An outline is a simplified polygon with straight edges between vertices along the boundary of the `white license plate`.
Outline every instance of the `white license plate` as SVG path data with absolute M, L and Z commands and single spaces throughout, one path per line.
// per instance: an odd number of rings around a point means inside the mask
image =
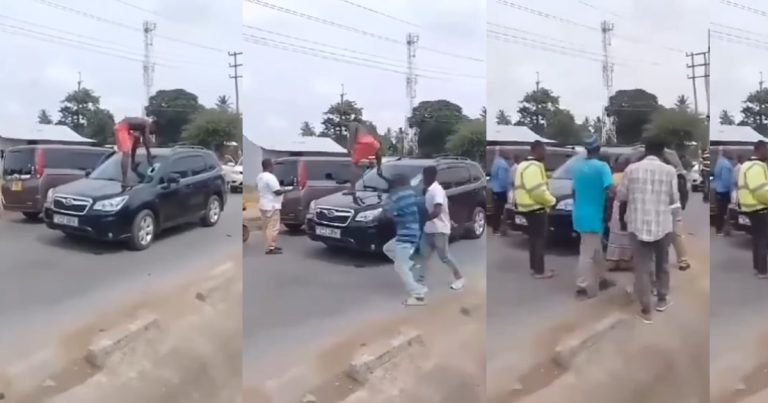
M 79 221 L 77 217 L 66 216 L 64 215 L 54 214 L 53 217 L 53 222 L 56 224 L 76 227 L 79 225 Z
M 341 237 L 340 229 L 318 226 L 317 226 L 315 230 L 316 234 L 320 236 L 324 236 L 333 238 L 337 238 L 337 239 Z
M 525 217 L 524 217 L 520 215 L 515 215 L 514 218 L 515 224 L 519 225 L 523 225 L 523 226 L 527 225 L 527 221 L 526 221 Z
M 738 223 L 741 225 L 749 225 L 751 224 L 749 220 L 746 216 L 740 215 L 738 217 Z

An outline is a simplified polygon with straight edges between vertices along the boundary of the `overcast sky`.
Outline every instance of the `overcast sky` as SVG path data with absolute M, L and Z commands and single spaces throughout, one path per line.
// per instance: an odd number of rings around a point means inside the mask
M 615 24 L 612 51 L 616 64 L 614 72 L 614 90 L 642 88 L 658 96 L 661 104 L 672 105 L 678 95 L 684 94 L 692 99 L 692 84 L 687 78 L 685 51 L 706 51 L 711 0 L 555 0 L 541 1 L 527 0 L 507 1 L 513 5 L 526 7 L 527 11 L 501 4 L 495 0 L 488 0 L 488 29 L 502 34 L 502 39 L 488 38 L 488 99 L 489 115 L 502 107 L 516 119 L 516 110 L 524 94 L 535 88 L 536 72 L 540 72 L 541 84 L 560 96 L 561 106 L 572 111 L 579 122 L 586 116 L 597 117 L 606 101 L 606 93 L 603 86 L 601 64 L 602 45 L 600 29 L 601 20 L 607 19 Z M 700 110 L 705 111 L 704 81 L 699 83 Z M 542 47 L 555 50 L 546 52 Z M 526 44 L 509 43 L 518 41 Z
M 715 123 L 721 109 L 727 109 L 738 121 L 741 116 L 739 112 L 743 101 L 750 92 L 759 89 L 760 71 L 768 82 L 768 18 L 758 14 L 768 11 L 764 1 L 756 0 L 741 0 L 737 3 L 753 8 L 757 12 L 752 12 L 725 5 L 718 2 L 713 6 L 712 35 L 713 70 L 712 75 L 712 118 Z
M 141 29 L 144 20 L 151 19 L 157 23 L 155 50 L 157 64 L 153 89 L 184 88 L 198 95 L 202 104 L 213 105 L 220 94 L 234 96 L 234 85 L 228 77 L 229 72 L 227 51 L 241 47 L 241 3 L 237 0 L 65 0 L 0 0 L 0 50 L 5 62 L 0 64 L 1 85 L 0 120 L 5 124 L 25 125 L 34 123 L 39 109 L 46 108 L 56 120 L 60 100 L 77 85 L 79 71 L 82 75 L 83 85 L 94 90 L 101 98 L 102 106 L 112 111 L 116 119 L 140 114 L 144 99 L 142 74 L 143 36 Z M 197 46 L 188 46 L 173 40 L 189 41 Z M 127 58 L 114 57 L 120 53 Z
M 291 11 L 285 12 L 277 11 L 263 5 L 244 3 L 243 16 L 245 23 L 261 30 L 245 28 L 245 34 L 271 39 L 271 47 L 247 43 L 245 47 L 244 123 L 246 135 L 257 141 L 261 136 L 298 136 L 301 123 L 308 120 L 319 132 L 323 113 L 331 104 L 338 102 L 343 82 L 347 98 L 356 101 L 364 110 L 364 117 L 374 122 L 382 133 L 388 127 L 395 129 L 402 126 L 408 107 L 405 89 L 406 33 L 417 32 L 420 38 L 415 65 L 422 76 L 418 82 L 416 103 L 423 100 L 447 99 L 463 107 L 466 115 L 477 116 L 485 102 L 485 14 L 485 0 L 454 0 L 432 1 L 397 0 L 355 0 L 354 3 L 372 10 L 361 9 L 342 0 L 265 0 Z M 273 46 L 284 47 L 391 70 L 385 71 L 286 51 Z M 349 27 L 378 36 L 396 39 L 397 44 L 368 35 L 350 32 Z M 317 18 L 345 26 L 341 28 L 312 21 Z M 450 57 L 430 50 L 458 55 Z M 294 16 L 298 11 L 306 17 Z M 472 79 L 460 75 L 482 77 Z

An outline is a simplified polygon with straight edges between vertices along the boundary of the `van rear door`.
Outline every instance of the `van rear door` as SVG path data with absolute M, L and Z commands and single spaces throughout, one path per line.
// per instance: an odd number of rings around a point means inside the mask
M 4 204 L 8 209 L 19 210 L 27 209 L 34 199 L 37 192 L 37 179 L 34 174 L 35 172 L 35 163 L 36 155 L 34 147 L 23 147 L 19 148 L 12 148 L 6 151 L 2 169 L 2 186 L 1 188 Z

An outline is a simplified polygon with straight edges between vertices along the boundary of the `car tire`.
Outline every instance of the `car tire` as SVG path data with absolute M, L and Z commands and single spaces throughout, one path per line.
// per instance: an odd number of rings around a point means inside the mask
M 250 228 L 246 225 L 244 224 L 242 225 L 243 229 L 243 243 L 246 243 L 250 237 Z
M 481 207 L 476 207 L 472 214 L 472 221 L 468 224 L 467 231 L 467 238 L 472 239 L 477 239 L 481 238 L 484 234 L 487 226 L 486 215 L 485 209 Z
M 38 220 L 40 216 L 41 213 L 39 212 L 24 212 L 22 213 L 25 218 L 29 220 Z
M 303 227 L 303 225 L 301 224 L 283 224 L 289 232 L 293 233 L 297 233 L 301 231 Z
M 157 222 L 154 213 L 150 210 L 142 210 L 134 219 L 131 228 L 131 236 L 128 242 L 130 250 L 139 251 L 149 248 L 154 241 L 157 234 Z
M 211 195 L 206 204 L 206 208 L 203 216 L 201 219 L 201 225 L 205 227 L 212 227 L 216 225 L 219 221 L 223 210 L 221 200 L 218 195 Z

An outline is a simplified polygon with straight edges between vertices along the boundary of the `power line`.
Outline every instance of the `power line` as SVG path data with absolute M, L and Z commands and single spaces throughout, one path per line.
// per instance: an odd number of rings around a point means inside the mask
M 488 30 L 487 32 L 497 36 L 501 36 L 506 37 L 523 41 L 527 41 L 536 44 L 553 48 L 559 49 L 570 52 L 586 54 L 587 55 L 596 56 L 600 57 L 602 54 L 598 52 L 591 51 L 583 49 L 567 47 L 524 37 L 492 30 Z
M 546 46 L 542 46 L 523 40 L 518 40 L 510 38 L 507 38 L 503 36 L 495 35 L 489 32 L 488 35 L 491 39 L 511 44 L 514 44 L 538 50 L 541 50 L 566 56 L 597 62 L 602 64 L 602 59 L 597 58 L 582 54 L 568 52 L 556 49 Z
M 577 0 L 577 2 L 589 8 L 609 14 L 614 16 L 618 18 L 625 19 L 626 17 L 613 11 L 606 8 L 597 6 L 589 2 L 582 0 Z
M 747 41 L 723 35 L 713 32 L 712 35 L 715 39 L 721 40 L 721 41 L 734 44 L 738 44 L 749 48 L 761 50 L 768 50 L 768 46 L 762 46 L 756 43 L 751 41 Z
M 252 26 L 244 24 L 245 27 L 254 30 L 259 31 L 278 36 L 311 44 L 338 50 L 344 52 L 352 53 L 356 56 L 362 55 L 376 58 L 376 61 L 370 60 L 368 61 L 382 63 L 382 61 L 389 61 L 389 63 L 383 63 L 398 67 L 403 67 L 402 61 L 395 59 L 343 47 L 339 47 L 321 42 L 306 39 Z M 451 72 L 429 68 L 418 68 L 416 69 L 426 72 L 444 75 L 449 75 L 459 77 L 477 79 L 485 79 L 485 76 L 480 76 L 468 74 Z M 267 40 L 272 39 L 255 36 L 248 34 L 243 35 L 252 36 L 258 39 Z M 315 51 L 323 51 L 316 48 L 309 48 L 308 49 Z M 287 43 L 282 43 L 291 46 L 301 46 Z M 348 57 L 346 54 L 340 56 Z
M 768 34 L 763 33 L 759 33 L 754 31 L 747 30 L 742 28 L 734 27 L 729 25 L 713 22 L 711 22 L 711 25 L 735 31 L 757 36 L 768 37 Z
M 338 0 L 352 6 L 359 8 L 380 16 L 414 27 L 420 27 L 420 25 L 411 22 L 397 17 L 374 9 L 359 4 L 349 0 Z
M 398 39 L 374 33 L 326 19 L 321 18 L 266 2 L 259 0 L 244 0 L 250 3 L 280 12 L 332 27 L 372 38 L 391 43 L 402 45 L 402 41 Z M 438 49 L 426 47 L 420 47 L 423 50 L 450 57 L 478 62 L 483 62 L 483 59 L 474 57 L 445 51 Z
M 154 15 L 161 18 L 165 18 L 165 17 L 154 11 L 141 6 L 139 6 L 124 0 L 112 0 L 118 3 L 137 10 L 150 14 Z
M 716 35 L 730 37 L 728 38 L 733 38 L 738 40 L 752 42 L 764 45 L 768 45 L 768 41 L 756 39 L 744 36 L 734 34 L 716 30 L 710 30 L 711 33 Z
M 740 3 L 728 0 L 720 0 L 720 3 L 729 6 L 748 12 L 765 17 L 768 17 L 768 12 Z

